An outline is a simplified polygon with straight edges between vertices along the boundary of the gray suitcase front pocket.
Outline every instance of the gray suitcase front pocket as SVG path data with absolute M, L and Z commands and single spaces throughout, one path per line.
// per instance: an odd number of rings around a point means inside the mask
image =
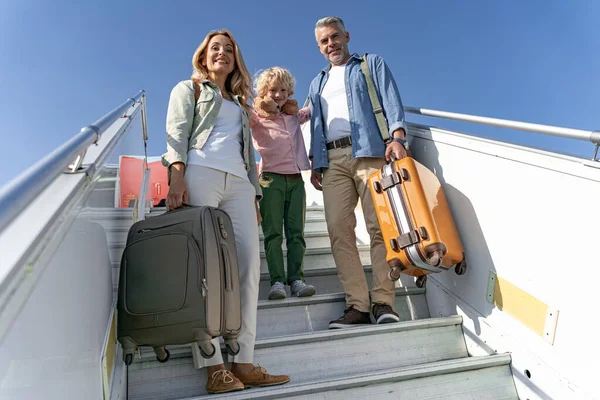
M 128 313 L 135 315 L 144 315 L 174 312 L 183 308 L 186 301 L 188 282 L 189 268 L 198 268 L 201 262 L 199 248 L 189 235 L 178 233 L 172 233 L 143 238 L 132 243 L 125 249 L 125 294 L 125 305 Z

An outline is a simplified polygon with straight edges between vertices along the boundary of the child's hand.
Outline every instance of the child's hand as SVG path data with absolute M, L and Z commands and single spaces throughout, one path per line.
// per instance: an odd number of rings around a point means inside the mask
M 262 117 L 267 117 L 276 115 L 278 111 L 278 106 L 272 98 L 268 97 L 263 98 L 257 97 L 254 102 L 254 107 L 258 114 Z
M 289 115 L 296 115 L 298 112 L 298 105 L 297 100 L 293 99 L 290 99 L 283 105 L 282 110 L 283 112 Z

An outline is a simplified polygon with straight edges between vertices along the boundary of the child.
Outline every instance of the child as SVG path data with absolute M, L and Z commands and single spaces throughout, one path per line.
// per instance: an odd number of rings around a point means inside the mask
M 300 125 L 308 120 L 310 116 L 308 107 L 298 111 L 297 101 L 290 99 L 294 92 L 295 80 L 288 70 L 278 67 L 272 67 L 262 72 L 256 80 L 255 89 L 258 95 L 254 102 L 254 109 L 250 114 L 250 124 L 255 148 L 261 156 L 258 173 L 263 195 L 259 203 L 264 237 L 264 245 L 271 282 L 268 300 L 281 299 L 286 297 L 285 283 L 290 285 L 292 296 L 304 297 L 315 295 L 315 287 L 304 282 L 303 259 L 306 247 L 304 236 L 306 197 L 301 171 L 310 169 Z M 285 231 L 287 250 L 287 279 L 285 272 L 282 245 L 282 235 Z

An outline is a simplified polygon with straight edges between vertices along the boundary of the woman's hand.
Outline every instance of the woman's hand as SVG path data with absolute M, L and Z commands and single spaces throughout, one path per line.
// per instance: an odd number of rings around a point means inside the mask
M 262 222 L 262 216 L 261 216 L 258 204 L 258 199 L 255 199 L 255 207 L 257 218 L 257 222 L 259 226 Z
M 173 210 L 182 207 L 184 202 L 188 202 L 188 194 L 187 189 L 185 185 L 184 178 L 184 167 L 183 163 L 176 163 L 171 166 L 171 181 L 169 187 L 169 191 L 167 196 L 166 203 L 167 210 Z

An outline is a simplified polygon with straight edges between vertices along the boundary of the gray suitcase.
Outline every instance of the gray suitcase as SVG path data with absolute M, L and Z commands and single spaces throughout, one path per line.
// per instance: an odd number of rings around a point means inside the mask
M 138 346 L 153 346 L 158 361 L 166 362 L 170 355 L 165 346 L 197 342 L 203 357 L 208 358 L 221 349 L 215 349 L 210 340 L 223 335 L 228 354 L 236 355 L 239 351 L 237 337 L 241 329 L 241 307 L 237 253 L 232 223 L 228 214 L 218 208 L 204 206 L 183 208 L 134 223 L 129 230 L 126 247 L 121 260 L 118 296 L 118 339 L 123 348 L 123 360 L 130 366 Z

